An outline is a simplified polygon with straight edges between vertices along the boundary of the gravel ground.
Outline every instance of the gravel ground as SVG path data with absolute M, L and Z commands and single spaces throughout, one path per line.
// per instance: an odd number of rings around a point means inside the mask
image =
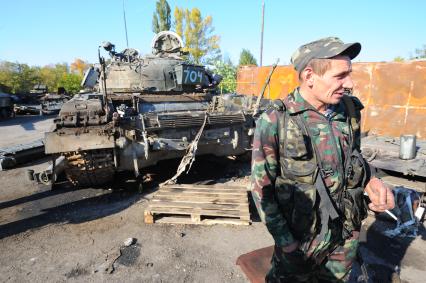
M 104 282 L 248 282 L 235 262 L 238 256 L 256 249 L 272 245 L 273 240 L 251 206 L 253 224 L 249 226 L 233 226 L 225 225 L 205 226 L 150 224 L 143 223 L 143 213 L 159 182 L 172 175 L 177 161 L 167 162 L 145 170 L 151 174 L 154 180 L 144 184 L 144 192 L 139 194 L 132 176 L 121 175 L 111 187 L 75 189 L 65 180 L 53 189 L 32 183 L 26 179 L 26 170 L 30 168 L 39 171 L 47 167 L 49 159 L 45 158 L 15 169 L 0 172 L 0 273 L 0 282 L 61 282 L 65 281 Z M 361 254 L 376 282 L 390 282 L 390 274 L 395 270 L 399 271 L 403 282 L 424 282 L 426 257 L 425 240 L 426 235 L 423 225 L 418 238 L 388 239 L 379 232 L 395 224 L 379 220 L 370 215 L 365 224 L 362 234 Z M 205 157 L 197 159 L 189 176 L 182 178 L 183 183 L 212 181 L 245 184 L 248 179 L 249 167 L 246 161 Z M 21 129 L 27 127 L 11 120 L 0 124 L 1 141 L 5 143 L 3 136 L 7 134 L 9 142 L 16 139 L 21 141 L 21 135 L 32 139 L 39 135 L 38 130 L 49 125 L 49 119 L 32 121 L 25 116 L 26 122 L 34 125 L 33 134 L 22 134 Z M 126 247 L 122 243 L 129 237 L 137 239 L 136 244 Z

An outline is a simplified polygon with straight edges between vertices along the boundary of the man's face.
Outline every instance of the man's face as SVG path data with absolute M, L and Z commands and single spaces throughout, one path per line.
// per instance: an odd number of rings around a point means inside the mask
M 345 56 L 337 56 L 331 60 L 331 67 L 321 76 L 314 73 L 313 75 L 314 81 L 312 85 L 312 93 L 314 97 L 318 102 L 331 105 L 338 104 L 343 96 L 346 89 L 353 89 L 353 83 L 350 75 L 352 70 L 351 62 L 349 57 Z

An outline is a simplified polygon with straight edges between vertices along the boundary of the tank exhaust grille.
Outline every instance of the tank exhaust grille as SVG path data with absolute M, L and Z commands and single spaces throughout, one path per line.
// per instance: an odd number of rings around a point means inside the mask
M 186 115 L 166 115 L 162 116 L 150 115 L 146 116 L 145 124 L 148 129 L 169 128 L 173 128 L 192 127 L 201 126 L 205 120 L 203 115 L 196 116 Z M 242 123 L 246 121 L 245 117 L 243 113 L 229 114 L 225 114 L 221 113 L 221 114 L 214 115 L 210 114 L 207 120 L 207 124 L 210 125 L 231 124 Z

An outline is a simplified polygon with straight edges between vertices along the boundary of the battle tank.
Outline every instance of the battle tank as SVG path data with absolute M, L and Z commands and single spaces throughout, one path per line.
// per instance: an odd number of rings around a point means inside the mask
M 218 156 L 240 155 L 247 152 L 251 145 L 250 140 L 254 125 L 252 111 L 252 100 L 245 96 L 233 94 L 217 95 L 216 88 L 222 78 L 202 66 L 189 63 L 183 59 L 182 41 L 178 35 L 172 32 L 161 32 L 155 36 L 152 42 L 152 54 L 141 56 L 137 50 L 129 48 L 117 53 L 113 44 L 105 42 L 98 48 L 99 64 L 90 68 L 83 79 L 82 86 L 86 89 L 90 88 L 94 90 L 78 95 L 63 105 L 55 122 L 56 130 L 45 134 L 45 152 L 52 155 L 54 160 L 58 157 L 64 156 L 66 177 L 74 184 L 80 186 L 95 186 L 110 182 L 117 171 L 133 171 L 138 178 L 141 169 L 163 160 L 183 157 L 190 149 L 198 155 L 211 154 Z M 106 61 L 100 54 L 101 46 L 107 51 L 111 58 Z

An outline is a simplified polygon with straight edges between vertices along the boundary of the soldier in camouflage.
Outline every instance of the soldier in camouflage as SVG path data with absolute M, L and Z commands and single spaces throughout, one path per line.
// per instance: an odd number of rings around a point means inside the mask
M 367 215 L 367 200 L 364 196 L 364 191 L 368 194 L 370 202 L 368 205 L 372 210 L 380 212 L 394 207 L 393 193 L 379 179 L 370 176 L 370 170 L 360 153 L 360 111 L 363 107 L 358 99 L 349 95 L 352 91 L 353 85 L 350 75 L 352 70 L 351 60 L 359 54 L 362 46 L 358 43 L 346 44 L 336 37 L 328 37 L 301 46 L 292 56 L 292 62 L 299 75 L 300 85 L 282 101 L 276 101 L 273 107 L 261 115 L 257 122 L 253 144 L 252 167 L 252 194 L 259 212 L 275 242 L 274 254 L 271 261 L 272 267 L 266 277 L 266 282 L 343 282 L 348 279 L 352 264 L 356 258 L 356 253 L 361 222 Z

